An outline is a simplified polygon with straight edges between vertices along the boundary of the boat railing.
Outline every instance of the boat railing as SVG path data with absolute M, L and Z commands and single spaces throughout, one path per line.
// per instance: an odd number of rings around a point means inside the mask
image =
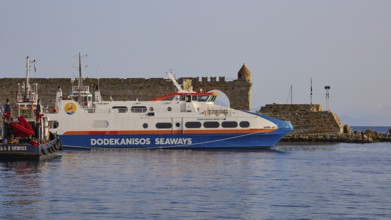
M 72 86 L 72 92 L 83 91 L 89 91 L 89 86 L 81 86 L 81 90 L 79 86 Z
M 224 115 L 226 116 L 230 114 L 229 110 L 227 109 L 207 109 L 205 112 L 205 113 L 207 116 L 216 115 L 214 116 Z
M 38 99 L 38 83 L 34 83 L 30 85 L 30 83 L 27 87 L 24 82 L 22 85 L 18 84 L 18 90 L 16 96 L 16 102 L 36 102 Z

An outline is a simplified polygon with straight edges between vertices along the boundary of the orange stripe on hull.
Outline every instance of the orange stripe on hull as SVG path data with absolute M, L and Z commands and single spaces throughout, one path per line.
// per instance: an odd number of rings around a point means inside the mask
M 140 130 L 117 131 L 72 131 L 64 132 L 64 135 L 138 135 L 159 134 L 208 134 L 231 133 L 269 133 L 274 131 L 277 129 L 239 129 L 241 130 L 233 129 L 226 129 L 222 130 L 146 130 L 148 131 Z

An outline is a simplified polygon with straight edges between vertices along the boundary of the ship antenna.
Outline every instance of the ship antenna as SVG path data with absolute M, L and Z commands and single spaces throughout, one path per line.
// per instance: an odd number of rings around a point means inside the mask
M 29 63 L 30 59 L 29 61 L 29 56 L 27 56 L 26 61 L 26 79 L 25 92 L 24 96 L 26 96 L 28 92 L 29 78 L 29 71 L 30 67 L 29 69 L 30 65 Z
M 78 57 L 78 67 L 74 67 L 74 68 L 78 68 L 79 75 L 78 80 L 78 84 L 79 90 L 81 90 L 83 85 L 82 80 L 82 69 L 81 58 L 86 57 L 87 57 L 87 54 L 83 55 L 82 56 L 80 52 L 79 51 L 78 55 L 74 55 Z M 85 66 L 86 68 L 89 66 Z
M 79 67 L 78 65 L 79 71 L 79 77 L 78 86 L 81 91 L 83 85 L 82 80 L 82 71 L 81 58 L 83 57 L 87 57 L 87 54 L 83 55 L 81 55 L 80 51 L 78 55 L 79 63 Z
M 178 90 L 178 92 L 182 92 L 183 90 L 174 77 L 172 73 L 172 70 L 169 71 L 171 72 L 167 72 L 167 74 L 170 79 Z
M 25 92 L 24 97 L 27 97 L 28 93 L 30 89 L 29 79 L 30 71 L 30 64 L 33 63 L 34 63 L 34 70 L 35 68 L 35 58 L 34 60 L 30 60 L 29 56 L 27 56 L 26 59 L 26 77 Z
M 79 57 L 78 55 L 79 61 L 79 79 L 78 83 L 79 89 L 80 91 L 82 84 L 82 80 L 81 82 L 82 78 L 82 74 L 81 61 L 81 55 L 79 51 Z
M 83 57 L 87 57 L 87 54 L 83 55 L 82 56 L 80 52 L 79 51 L 78 57 L 79 63 L 78 67 L 79 71 L 78 87 L 79 93 L 79 102 L 81 102 L 81 91 L 83 90 L 82 75 L 82 71 L 81 58 Z

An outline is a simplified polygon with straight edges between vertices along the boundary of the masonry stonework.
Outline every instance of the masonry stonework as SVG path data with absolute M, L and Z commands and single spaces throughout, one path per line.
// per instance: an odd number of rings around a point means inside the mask
M 290 134 L 313 134 L 322 133 L 339 134 L 343 132 L 343 126 L 340 120 L 336 114 L 332 112 L 328 111 L 323 111 L 321 104 L 268 104 L 260 109 L 260 113 L 283 120 L 290 121 L 295 129 Z

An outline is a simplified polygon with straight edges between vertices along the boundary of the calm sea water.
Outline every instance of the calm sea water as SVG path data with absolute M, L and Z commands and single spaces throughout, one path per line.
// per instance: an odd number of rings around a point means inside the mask
M 42 162 L 0 162 L 0 219 L 391 219 L 391 142 L 370 144 L 300 145 L 279 145 L 268 151 L 210 151 L 138 151 L 110 152 L 64 151 L 62 157 Z

